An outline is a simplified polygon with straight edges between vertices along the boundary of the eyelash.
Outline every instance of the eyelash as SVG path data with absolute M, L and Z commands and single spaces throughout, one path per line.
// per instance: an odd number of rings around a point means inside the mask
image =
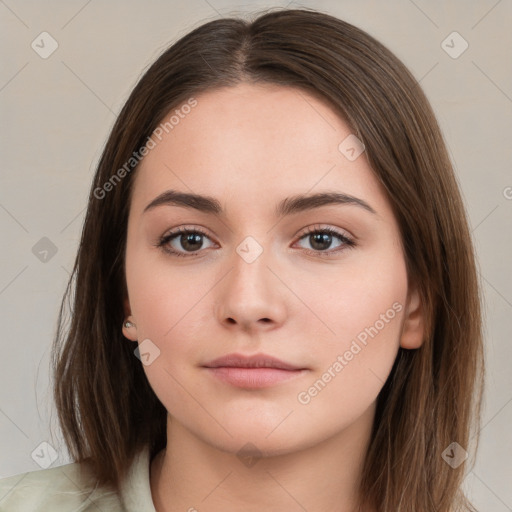
M 350 249 L 356 246 L 355 241 L 334 229 L 329 227 L 323 228 L 311 227 L 297 239 L 299 241 L 313 234 L 325 233 L 337 237 L 344 244 L 335 250 L 321 251 L 309 249 L 304 249 L 307 254 L 323 257 L 331 257 L 335 254 L 345 250 Z M 199 228 L 195 228 L 191 229 L 187 228 L 179 228 L 160 238 L 156 245 L 158 247 L 164 252 L 173 256 L 184 257 L 198 257 L 200 250 L 193 253 L 186 254 L 169 248 L 168 243 L 173 239 L 183 234 L 198 234 L 210 239 L 209 235 Z

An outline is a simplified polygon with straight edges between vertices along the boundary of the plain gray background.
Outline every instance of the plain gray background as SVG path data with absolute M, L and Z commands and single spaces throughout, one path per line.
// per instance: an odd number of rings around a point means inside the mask
M 512 511 L 512 435 L 512 371 L 512 274 L 510 270 L 512 211 L 511 135 L 512 131 L 512 0 L 437 1 L 415 0 L 371 1 L 237 2 L 228 0 L 142 1 L 75 0 L 71 1 L 0 0 L 1 67 L 0 76 L 1 139 L 0 218 L 2 241 L 0 280 L 0 310 L 2 326 L 0 369 L 0 478 L 41 468 L 30 455 L 45 441 L 54 447 L 58 456 L 52 467 L 71 461 L 59 435 L 50 391 L 49 357 L 61 297 L 75 256 L 93 171 L 117 114 L 144 69 L 172 42 L 206 21 L 222 16 L 252 13 L 268 8 L 309 6 L 330 13 L 369 32 L 402 59 L 423 87 L 439 120 L 464 195 L 478 255 L 485 302 L 487 377 L 481 439 L 474 470 L 466 477 L 467 492 L 481 510 L 499 512 Z M 41 32 L 48 32 L 59 47 L 45 59 L 39 54 L 51 50 L 51 40 Z M 54 244 L 56 252 L 44 256 L 36 249 Z M 38 53 L 30 45 L 39 44 Z

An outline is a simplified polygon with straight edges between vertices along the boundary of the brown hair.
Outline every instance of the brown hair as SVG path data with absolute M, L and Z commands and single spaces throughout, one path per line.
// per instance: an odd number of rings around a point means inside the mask
M 206 90 L 249 82 L 264 82 L 301 88 L 327 100 L 363 142 L 369 163 L 386 190 L 401 231 L 409 279 L 418 285 L 428 326 L 423 345 L 417 350 L 400 349 L 391 373 L 378 398 L 374 426 L 360 486 L 361 503 L 382 512 L 474 510 L 460 491 L 466 463 L 454 469 L 441 458 L 444 450 L 455 441 L 468 450 L 473 418 L 476 439 L 484 375 L 479 287 L 474 253 L 462 200 L 440 129 L 422 89 L 404 65 L 385 47 L 363 31 L 339 19 L 311 9 L 269 11 L 250 21 L 233 18 L 220 19 L 200 25 L 166 50 L 143 75 L 118 116 L 100 160 L 90 192 L 87 211 L 75 264 L 61 305 L 53 353 L 54 395 L 65 442 L 74 461 L 90 463 L 100 483 L 117 488 L 137 450 L 149 445 L 152 457 L 166 445 L 166 411 L 149 385 L 141 364 L 120 329 L 124 318 L 123 303 L 127 295 L 124 267 L 128 213 L 136 164 L 113 183 L 112 178 L 144 144 L 170 110 Z M 63 310 L 73 288 L 74 293 L 69 329 L 65 328 Z

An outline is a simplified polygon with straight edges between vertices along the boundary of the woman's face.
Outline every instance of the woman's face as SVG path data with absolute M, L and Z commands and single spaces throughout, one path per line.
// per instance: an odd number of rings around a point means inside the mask
M 126 258 L 127 300 L 125 306 L 136 328 L 124 329 L 125 336 L 138 341 L 146 374 L 152 388 L 173 419 L 204 442 L 228 452 L 236 452 L 249 442 L 268 454 L 286 453 L 309 447 L 343 431 L 369 413 L 390 371 L 399 347 L 416 348 L 421 342 L 418 295 L 409 290 L 398 225 L 387 200 L 353 133 L 326 103 L 302 91 L 289 87 L 245 84 L 206 92 L 175 113 L 172 123 L 161 129 L 136 172 L 129 218 Z M 298 370 L 206 367 L 210 361 L 230 354 L 273 356 Z M 147 206 L 166 191 L 207 196 L 208 200 L 162 201 L 146 210 Z M 159 241 L 179 230 L 192 233 L 178 233 L 158 248 Z M 310 201 L 315 194 L 332 194 Z

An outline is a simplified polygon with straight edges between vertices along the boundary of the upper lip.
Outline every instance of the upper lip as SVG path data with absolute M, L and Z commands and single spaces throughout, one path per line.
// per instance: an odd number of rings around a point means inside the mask
M 304 368 L 287 363 L 272 356 L 264 354 L 257 354 L 249 356 L 246 355 L 233 353 L 218 358 L 208 362 L 202 366 L 211 368 L 226 367 L 253 368 L 273 368 L 287 370 L 299 370 Z

